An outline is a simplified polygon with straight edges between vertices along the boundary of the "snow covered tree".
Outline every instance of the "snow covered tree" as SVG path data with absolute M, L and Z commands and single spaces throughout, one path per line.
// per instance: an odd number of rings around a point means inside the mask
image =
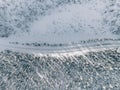
M 104 22 L 109 28 L 112 33 L 116 34 L 120 34 L 120 4 L 119 0 L 105 0 L 107 1 L 107 5 L 104 13 Z

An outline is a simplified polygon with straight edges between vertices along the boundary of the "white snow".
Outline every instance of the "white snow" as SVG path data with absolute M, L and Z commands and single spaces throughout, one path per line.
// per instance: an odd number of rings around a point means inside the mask
M 23 42 L 38 42 L 55 43 L 66 43 L 77 42 L 81 40 L 95 39 L 98 38 L 110 38 L 114 36 L 109 32 L 109 31 L 102 23 L 103 19 L 102 14 L 101 12 L 104 7 L 104 3 L 103 6 L 101 3 L 101 7 L 98 3 L 95 7 L 94 5 L 90 3 L 91 4 L 71 4 L 59 7 L 52 11 L 53 12 L 49 15 L 43 16 L 45 17 L 40 18 L 36 21 L 31 24 L 31 29 L 30 27 L 31 32 L 27 34 L 23 34 L 19 36 L 17 35 L 10 38 L 13 40 Z
M 69 4 L 62 6 L 62 5 L 52 10 L 50 14 L 40 17 L 38 20 L 33 22 L 30 27 L 30 32 L 28 33 L 20 33 L 12 36 L 8 38 L 0 38 L 0 45 L 5 46 L 9 46 L 9 42 L 13 42 L 28 43 L 35 43 L 33 42 L 44 43 L 55 44 L 55 43 L 59 44 L 61 43 L 65 44 L 72 43 L 76 43 L 82 40 L 96 39 L 107 38 L 117 38 L 117 37 L 113 35 L 105 25 L 103 25 L 103 17 L 102 12 L 105 7 L 105 6 L 104 2 L 98 0 L 93 3 L 74 4 Z M 19 46 L 29 51 L 29 48 L 34 48 L 32 47 L 27 48 L 29 47 Z M 13 45 L 12 47 L 20 48 L 18 47 Z M 50 47 L 45 47 L 42 49 L 46 48 L 47 49 Z M 39 48 L 35 48 L 38 49 L 39 51 Z M 40 49 L 41 51 L 41 48 Z

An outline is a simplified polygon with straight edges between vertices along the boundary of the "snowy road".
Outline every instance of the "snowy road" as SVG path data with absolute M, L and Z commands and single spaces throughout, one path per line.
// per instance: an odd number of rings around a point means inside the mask
M 18 52 L 29 53 L 34 54 L 32 53 L 39 54 L 37 53 L 46 54 L 54 54 L 56 53 L 61 54 L 65 53 L 63 54 L 68 53 L 66 54 L 71 53 L 73 54 L 73 52 L 75 53 L 79 53 L 80 55 L 80 52 L 85 53 L 85 52 L 94 51 L 103 50 L 112 48 L 116 48 L 120 47 L 120 41 L 110 41 L 108 42 L 94 43 L 80 44 L 76 44 L 67 46 L 63 46 L 59 47 L 60 46 L 56 47 L 51 47 L 47 46 L 49 47 L 45 46 L 38 47 L 32 46 L 26 46 L 18 45 L 6 44 L 0 43 L 0 51 L 6 50 L 10 50 Z

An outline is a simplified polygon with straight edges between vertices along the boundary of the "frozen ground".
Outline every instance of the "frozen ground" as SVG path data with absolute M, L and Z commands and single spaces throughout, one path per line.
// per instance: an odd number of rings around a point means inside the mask
M 120 72 L 119 74 L 120 68 L 120 53 L 119 53 L 117 48 L 113 49 L 105 50 L 98 52 L 91 52 L 83 55 L 79 55 L 72 57 L 73 56 L 69 57 L 62 56 L 58 57 L 46 56 L 35 56 L 31 54 L 20 53 L 16 52 L 5 51 L 0 53 L 0 90 L 119 90 L 120 88 Z
M 119 11 L 120 5 L 119 0 L 16 0 L 0 0 L 0 90 L 120 90 L 120 35 L 120 16 Z
M 0 13 L 1 11 L 0 34 L 0 40 L 2 39 L 6 42 L 17 42 L 15 41 L 20 42 L 26 43 L 25 42 L 31 43 L 35 42 L 44 43 L 42 42 L 54 44 L 55 43 L 63 43 L 65 44 L 74 42 L 76 43 L 82 40 L 108 38 L 119 38 L 119 35 L 115 34 L 114 35 L 111 31 L 110 26 L 115 27 L 114 23 L 115 24 L 120 23 L 118 18 L 117 20 L 117 16 L 115 17 L 113 16 L 115 20 L 114 21 L 111 20 L 114 19 L 107 14 L 111 14 L 111 12 L 109 12 L 112 8 L 116 8 L 117 6 L 111 7 L 109 6 L 115 2 L 110 1 L 96 0 L 84 1 L 80 0 L 74 1 L 75 0 L 58 1 L 56 0 L 42 1 L 33 0 L 29 1 L 31 2 L 18 0 L 18 2 L 13 1 L 15 0 L 9 0 L 11 1 L 6 1 L 2 3 L 1 4 Z M 118 15 L 119 14 L 117 10 L 113 14 Z M 119 5 L 119 4 L 116 0 L 116 4 Z M 119 29 L 117 26 L 120 26 L 118 25 L 115 26 Z M 108 20 L 109 17 L 111 21 Z M 6 9 L 3 8 L 7 7 L 6 8 Z M 111 23 L 112 25 L 109 24 Z M 9 38 L 4 38 L 7 37 Z

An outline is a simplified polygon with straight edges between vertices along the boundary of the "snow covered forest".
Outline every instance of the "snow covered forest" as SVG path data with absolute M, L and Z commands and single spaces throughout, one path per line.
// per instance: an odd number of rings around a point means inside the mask
M 78 0 L 77 2 L 73 0 L 74 1 L 70 0 L 32 0 L 28 1 L 24 0 L 17 0 L 17 3 L 16 0 L 0 0 L 0 22 L 1 20 L 0 25 L 0 37 L 8 37 L 8 36 L 17 32 L 28 32 L 29 25 L 35 20 L 39 18 L 37 17 L 41 17 L 49 13 L 50 10 L 58 7 L 61 5 L 67 4 L 69 3 L 73 3 L 82 2 Z
M 119 0 L 32 0 L 28 1 L 24 0 L 17 0 L 17 3 L 16 0 L 0 0 L 0 37 L 7 37 L 11 35 L 12 34 L 18 33 L 22 32 L 22 33 L 31 31 L 29 29 L 32 23 L 40 18 L 44 17 L 44 16 L 48 15 L 56 9 L 60 7 L 60 8 L 66 6 L 64 5 L 68 5 L 77 4 L 75 5 L 87 4 L 89 8 L 89 4 L 91 4 L 93 8 L 94 9 L 98 9 L 102 7 L 102 11 L 101 12 L 104 17 L 103 18 L 103 24 L 107 25 L 107 26 L 111 32 L 115 34 L 119 34 L 120 30 L 120 25 L 119 27 L 120 19 L 120 13 L 119 15 L 120 9 L 120 4 Z M 95 7 L 98 5 L 99 7 Z M 75 28 L 74 26 L 73 28 Z
M 0 90 L 120 90 L 120 0 L 0 0 Z
M 120 72 L 119 74 L 120 68 L 120 54 L 117 50 L 119 49 L 112 49 L 110 50 L 103 51 L 97 52 L 92 52 L 88 53 L 88 54 L 71 57 L 67 57 L 63 56 L 60 57 L 44 56 L 41 57 L 30 54 L 20 53 L 16 52 L 6 51 L 0 53 L 0 89 L 3 90 L 119 90 L 120 86 Z

